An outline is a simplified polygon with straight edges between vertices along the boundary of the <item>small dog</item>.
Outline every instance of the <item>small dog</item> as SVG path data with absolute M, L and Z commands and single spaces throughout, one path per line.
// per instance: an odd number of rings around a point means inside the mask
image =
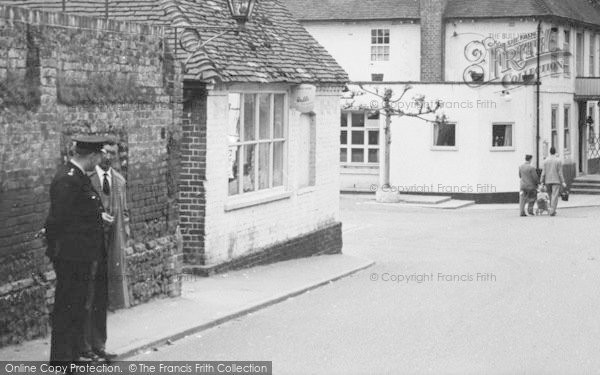
M 543 184 L 538 187 L 538 191 L 536 201 L 536 209 L 535 214 L 538 215 L 542 215 L 544 211 L 548 214 L 549 214 L 548 208 L 549 206 L 549 196 L 546 188 Z

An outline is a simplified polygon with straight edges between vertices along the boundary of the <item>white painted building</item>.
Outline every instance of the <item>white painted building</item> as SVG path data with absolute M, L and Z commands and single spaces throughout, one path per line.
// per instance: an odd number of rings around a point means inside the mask
M 600 8 L 585 0 L 562 1 L 554 0 L 535 1 L 449 0 L 390 1 L 380 0 L 369 3 L 371 10 L 355 2 L 333 1 L 324 6 L 314 0 L 290 1 L 286 5 L 308 30 L 349 72 L 351 81 L 373 88 L 392 88 L 399 94 L 408 83 L 413 87 L 405 99 L 423 93 L 428 101 L 442 100 L 449 125 L 442 129 L 434 124 L 406 117 L 392 119 L 391 184 L 403 188 L 414 186 L 434 186 L 427 193 L 449 193 L 483 202 L 516 201 L 518 188 L 517 167 L 528 153 L 534 155 L 534 163 L 541 163 L 553 144 L 564 161 L 566 174 L 570 176 L 599 172 L 598 153 L 600 82 Z M 383 132 L 384 117 L 362 109 L 352 112 L 342 111 L 340 161 L 341 159 L 341 190 L 371 190 L 371 185 L 377 187 L 383 152 L 381 141 L 373 144 L 378 121 L 380 139 Z M 540 59 L 539 126 L 538 121 L 538 95 L 536 87 L 538 24 L 540 24 Z M 590 128 L 584 123 L 589 116 L 594 122 Z M 540 137 L 536 147 L 537 127 Z M 405 107 L 411 105 L 403 99 Z

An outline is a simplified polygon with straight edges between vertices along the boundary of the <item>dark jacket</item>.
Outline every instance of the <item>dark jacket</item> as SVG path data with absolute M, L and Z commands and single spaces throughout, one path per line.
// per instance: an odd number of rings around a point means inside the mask
M 52 259 L 58 259 L 84 261 L 96 261 L 105 256 L 105 250 L 103 234 L 103 223 L 101 215 L 103 208 L 99 195 L 93 187 L 90 178 L 69 161 L 66 166 L 59 168 L 51 184 L 50 191 L 50 198 L 51 204 L 49 214 L 46 223 L 46 235 L 48 242 L 47 255 Z
M 535 190 L 539 182 L 538 176 L 535 167 L 528 163 L 525 163 L 520 166 L 519 165 L 520 188 L 522 190 Z

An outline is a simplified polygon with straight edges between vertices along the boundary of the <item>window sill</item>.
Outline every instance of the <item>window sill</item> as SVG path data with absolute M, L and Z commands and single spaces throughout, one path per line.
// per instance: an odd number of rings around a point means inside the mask
M 379 168 L 379 163 L 342 163 L 341 166 L 343 168 L 366 168 L 375 169 Z
M 493 147 L 489 149 L 491 150 L 489 151 L 494 152 L 513 152 L 515 151 L 515 147 Z
M 311 193 L 315 191 L 316 191 L 316 186 L 312 185 L 314 186 L 306 186 L 298 189 L 296 193 L 297 196 L 300 196 Z
M 458 147 L 454 146 L 431 146 L 430 149 L 432 151 L 458 151 Z
M 291 192 L 277 189 L 278 190 L 271 190 L 262 192 L 248 193 L 239 196 L 229 197 L 226 202 L 224 208 L 225 212 L 232 211 L 273 202 L 290 198 L 292 194 Z

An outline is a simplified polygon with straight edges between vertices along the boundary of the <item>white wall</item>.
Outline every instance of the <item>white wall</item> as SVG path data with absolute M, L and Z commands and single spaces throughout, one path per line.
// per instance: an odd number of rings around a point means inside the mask
M 445 67 L 446 81 L 463 82 L 470 77 L 465 73 L 472 69 L 470 65 L 475 64 L 484 68 L 486 82 L 491 80 L 508 82 L 512 79 L 520 79 L 519 74 L 534 73 L 537 66 L 537 58 L 533 58 L 526 63 L 524 69 L 514 68 L 499 73 L 495 79 L 489 68 L 490 56 L 487 48 L 476 47 L 476 42 L 491 38 L 498 43 L 507 43 L 509 49 L 515 45 L 521 44 L 520 40 L 533 40 L 534 53 L 537 46 L 536 38 L 537 34 L 537 22 L 530 20 L 490 20 L 471 22 L 463 22 L 455 21 L 446 23 Z M 541 78 L 544 86 L 548 87 L 573 90 L 576 67 L 576 63 L 573 57 L 570 58 L 571 74 L 566 76 L 559 68 L 560 73 L 552 76 L 550 71 L 544 69 L 551 62 L 550 58 L 542 54 L 540 64 L 542 68 Z M 544 36 L 546 31 L 553 27 L 558 27 L 558 35 L 557 46 L 562 50 L 564 39 L 564 30 L 570 30 L 570 44 L 571 52 L 575 53 L 576 37 L 576 29 L 566 25 L 543 22 L 541 27 L 542 35 L 542 52 L 544 52 Z M 485 51 L 481 58 L 484 62 L 480 64 L 477 59 L 479 51 Z M 584 63 L 588 66 L 589 56 L 586 52 Z M 562 62 L 563 57 L 560 56 L 558 60 Z
M 391 182 L 393 186 L 409 187 L 414 185 L 431 190 L 424 192 L 442 193 L 461 188 L 463 193 L 494 193 L 518 191 L 519 182 L 517 172 L 518 167 L 523 161 L 525 154 L 535 154 L 535 105 L 534 86 L 527 86 L 513 91 L 511 102 L 506 102 L 500 95 L 503 86 L 497 85 L 475 88 L 471 88 L 463 84 L 429 85 L 424 84 L 415 86 L 410 92 L 424 94 L 428 100 L 442 100 L 446 102 L 443 110 L 448 117 L 448 122 L 457 122 L 456 149 L 434 150 L 433 143 L 433 125 L 418 119 L 406 117 L 394 118 L 392 124 L 391 169 Z M 492 149 L 492 122 L 513 122 L 513 149 L 498 151 Z M 402 86 L 393 88 L 397 91 L 401 90 Z
M 351 81 L 371 81 L 371 73 L 384 73 L 384 81 L 418 81 L 420 77 L 420 24 L 401 23 L 389 21 L 363 22 L 332 22 L 304 22 L 303 25 L 313 36 L 338 62 L 349 74 Z M 376 28 L 385 29 L 390 29 L 390 61 L 371 61 L 371 30 Z
M 314 111 L 316 115 L 316 182 L 314 187 L 298 189 L 295 165 L 307 162 L 297 160 L 302 141 L 305 137 L 298 133 L 300 128 L 300 113 L 289 108 L 288 148 L 287 153 L 288 166 L 284 191 L 290 196 L 279 200 L 229 211 L 225 209 L 227 204 L 254 201 L 259 198 L 273 197 L 273 192 L 262 191 L 228 198 L 228 144 L 227 129 L 228 93 L 244 91 L 250 92 L 280 90 L 289 90 L 289 86 L 267 85 L 241 85 L 229 87 L 222 87 L 209 91 L 207 106 L 207 159 L 205 249 L 207 256 L 207 265 L 217 264 L 261 248 L 305 234 L 331 224 L 339 222 L 339 131 L 340 123 L 339 106 L 340 88 L 326 90 L 319 88 Z M 307 131 L 308 127 L 304 126 L 302 131 Z

